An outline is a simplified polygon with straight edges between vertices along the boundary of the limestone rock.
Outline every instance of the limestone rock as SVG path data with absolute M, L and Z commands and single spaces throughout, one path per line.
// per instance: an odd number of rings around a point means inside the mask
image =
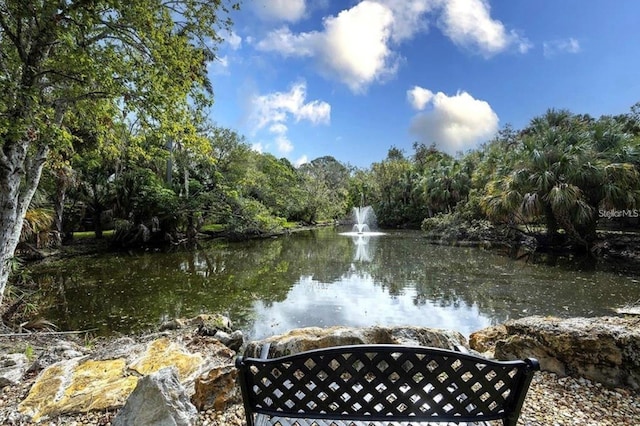
M 56 363 L 45 369 L 39 376 L 26 398 L 19 406 L 20 412 L 31 417 L 36 422 L 45 416 L 52 416 L 69 412 L 84 412 L 121 406 L 137 384 L 137 377 L 125 375 L 125 360 L 117 360 L 97 361 L 84 358 L 75 358 L 69 360 Z
M 249 343 L 245 351 L 246 355 L 256 357 L 260 356 L 261 347 L 266 343 L 270 343 L 269 356 L 271 358 L 310 350 L 334 346 L 364 344 L 407 344 L 438 347 L 452 350 L 457 345 L 467 346 L 466 338 L 458 332 L 447 330 L 408 326 L 386 327 L 372 327 L 356 328 L 336 326 L 328 328 L 313 327 L 296 329 L 282 335 L 273 336 L 263 340 Z
M 165 321 L 159 327 L 160 331 L 184 329 L 190 327 L 195 327 L 200 335 L 205 336 L 214 336 L 217 331 L 232 332 L 232 324 L 229 318 L 220 314 L 201 314 L 191 318 L 176 318 Z
M 218 411 L 226 410 L 230 405 L 242 402 L 239 389 L 236 384 L 238 372 L 231 364 L 210 370 L 206 377 L 201 377 L 195 380 L 195 392 L 191 400 L 199 411 L 203 411 L 211 409 Z
M 214 336 L 218 330 L 219 331 L 231 332 L 232 325 L 230 320 L 225 316 L 218 314 L 201 314 L 192 319 L 188 320 L 188 324 L 197 326 L 198 334 L 205 336 Z
M 244 342 L 244 337 L 241 331 L 237 330 L 230 334 L 226 332 L 222 331 L 218 331 L 215 336 L 220 342 L 232 350 L 237 351 L 239 350 Z
M 402 327 L 381 328 L 383 337 L 387 329 L 390 334 L 389 343 L 411 345 L 427 346 L 448 349 L 454 349 L 458 345 L 467 346 L 467 342 L 463 335 L 456 331 L 422 327 L 410 327 L 406 326 Z
M 136 354 L 140 354 L 144 351 L 146 347 L 144 343 L 140 341 L 137 341 L 130 337 L 121 337 L 114 340 L 104 347 L 100 347 L 91 353 L 91 358 L 98 360 L 105 360 L 119 358 L 125 358 L 133 356 Z
M 180 383 L 177 369 L 172 367 L 162 369 L 155 373 L 146 376 L 140 379 L 135 389 L 131 394 L 126 403 L 112 422 L 112 426 L 144 426 L 148 425 L 163 426 L 189 426 L 195 424 L 198 416 L 197 410 L 189 400 L 185 389 Z
M 177 318 L 176 319 L 172 319 L 164 322 L 159 326 L 160 331 L 169 330 L 176 330 L 184 328 L 187 322 L 183 319 Z
M 117 341 L 118 345 L 112 349 L 103 348 L 93 354 L 55 363 L 42 371 L 26 397 L 19 406 L 19 411 L 36 422 L 44 418 L 66 413 L 88 412 L 92 410 L 113 409 L 121 407 L 138 383 L 138 377 L 154 373 L 166 367 L 174 367 L 179 380 L 191 391 L 196 378 L 219 366 L 232 364 L 235 353 L 215 339 L 200 337 L 185 344 L 178 335 L 173 338 L 165 337 L 157 338 L 149 342 Z M 118 357 L 109 360 L 109 353 Z
M 0 355 L 0 389 L 6 386 L 14 385 L 18 383 L 27 370 L 28 359 L 25 354 L 17 353 L 12 354 Z
M 470 334 L 469 339 L 469 346 L 475 351 L 493 356 L 495 348 L 495 342 L 500 339 L 506 337 L 506 327 L 503 325 L 498 325 L 496 326 L 488 327 Z
M 41 353 L 29 368 L 28 372 L 37 372 L 57 362 L 79 357 L 85 355 L 85 350 L 75 343 L 61 340 L 57 340 L 54 344 L 47 347 L 45 351 Z
M 528 357 L 534 357 L 538 359 L 543 370 L 549 371 L 565 376 L 583 377 L 613 387 L 625 386 L 640 390 L 640 323 L 633 319 L 613 317 L 559 319 L 550 317 L 529 317 L 505 323 L 506 335 L 495 334 L 495 357 L 499 359 L 512 359 Z
M 198 371 L 198 368 L 203 361 L 202 355 L 198 354 L 192 354 L 186 351 L 177 343 L 172 341 L 168 338 L 160 338 L 150 343 L 146 351 L 129 365 L 129 368 L 142 375 L 158 371 L 162 368 L 169 366 L 175 366 L 182 381 Z

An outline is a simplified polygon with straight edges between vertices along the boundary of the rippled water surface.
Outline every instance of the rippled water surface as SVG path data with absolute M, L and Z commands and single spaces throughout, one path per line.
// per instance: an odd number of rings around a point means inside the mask
M 495 252 L 473 248 L 430 246 L 418 232 L 393 232 L 373 237 L 339 235 L 340 230 L 322 229 L 277 238 L 239 243 L 208 243 L 199 250 L 164 253 L 114 254 L 75 258 L 36 267 L 31 271 L 52 307 L 42 315 L 63 329 L 98 329 L 101 334 L 137 332 L 152 328 L 168 318 L 193 316 L 203 312 L 223 312 L 251 338 L 259 338 L 304 326 L 416 325 L 454 329 L 466 335 L 485 326 L 528 315 L 591 316 L 613 314 L 613 309 L 640 300 L 640 284 L 636 275 L 605 269 L 588 260 L 564 259 L 538 264 L 512 260 Z

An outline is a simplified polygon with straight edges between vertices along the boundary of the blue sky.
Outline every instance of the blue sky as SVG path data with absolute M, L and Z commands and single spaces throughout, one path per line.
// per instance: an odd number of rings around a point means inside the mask
M 311 0 L 244 0 L 241 11 L 233 14 L 234 27 L 218 50 L 218 59 L 208 66 L 216 100 L 210 116 L 216 124 L 239 131 L 254 149 L 287 158 L 296 165 L 328 154 L 345 163 L 364 168 L 384 159 L 391 145 L 411 154 L 413 142 L 432 144 L 449 153 L 465 152 L 492 138 L 496 131 L 508 123 L 518 129 L 551 107 L 594 116 L 625 113 L 640 99 L 640 2 L 633 0 L 538 0 L 534 1 L 444 0 L 375 0 L 353 1 Z

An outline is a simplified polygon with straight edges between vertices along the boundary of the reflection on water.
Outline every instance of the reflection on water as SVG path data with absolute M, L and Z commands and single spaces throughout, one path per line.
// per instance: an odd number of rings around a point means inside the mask
M 351 237 L 356 249 L 355 251 L 354 260 L 356 262 L 371 262 L 372 260 L 371 254 L 372 250 L 371 248 L 374 244 L 373 241 L 370 245 L 371 236 L 367 234 L 359 234 Z
M 587 268 L 575 259 L 563 262 L 535 264 L 514 261 L 492 252 L 471 248 L 431 246 L 416 232 L 394 232 L 366 240 L 342 236 L 330 228 L 267 240 L 228 244 L 213 243 L 199 251 L 187 252 L 125 254 L 67 259 L 58 264 L 41 265 L 31 271 L 52 307 L 42 314 L 63 329 L 98 328 L 102 334 L 142 331 L 156 326 L 167 318 L 192 316 L 202 312 L 219 312 L 227 315 L 252 338 L 259 338 L 302 326 L 365 325 L 415 325 L 455 329 L 465 334 L 485 326 L 528 315 L 584 316 L 611 315 L 612 309 L 640 299 L 640 286 L 635 275 L 600 270 L 590 261 Z
M 342 325 L 359 326 L 382 325 L 426 325 L 457 330 L 463 333 L 469 333 L 489 325 L 491 320 L 480 314 L 477 306 L 462 304 L 454 309 L 440 305 L 434 301 L 426 301 L 422 304 L 415 303 L 418 298 L 416 287 L 412 286 L 407 287 L 397 294 L 391 295 L 382 286 L 377 286 L 373 277 L 367 274 L 360 274 L 349 272 L 329 286 L 315 280 L 311 276 L 302 277 L 295 284 L 286 300 L 268 306 L 261 302 L 255 303 L 255 313 L 256 317 L 251 333 L 255 336 L 264 336 L 281 333 L 294 328 L 313 326 L 327 326 Z

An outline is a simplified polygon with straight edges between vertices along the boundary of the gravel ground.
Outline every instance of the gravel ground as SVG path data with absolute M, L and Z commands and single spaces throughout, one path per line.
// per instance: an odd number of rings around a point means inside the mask
M 552 373 L 538 372 L 533 380 L 518 424 L 527 426 L 588 425 L 640 425 L 640 393 L 624 389 L 609 389 L 585 379 L 559 378 Z M 29 425 L 33 423 L 23 420 L 17 411 L 18 402 L 26 396 L 34 378 L 30 378 L 18 386 L 6 387 L 0 391 L 0 425 Z M 47 426 L 109 425 L 116 412 L 111 411 L 62 416 L 38 423 Z M 201 413 L 197 425 L 220 426 L 239 426 L 245 424 L 242 406 L 233 406 L 229 410 L 219 413 L 211 411 Z

